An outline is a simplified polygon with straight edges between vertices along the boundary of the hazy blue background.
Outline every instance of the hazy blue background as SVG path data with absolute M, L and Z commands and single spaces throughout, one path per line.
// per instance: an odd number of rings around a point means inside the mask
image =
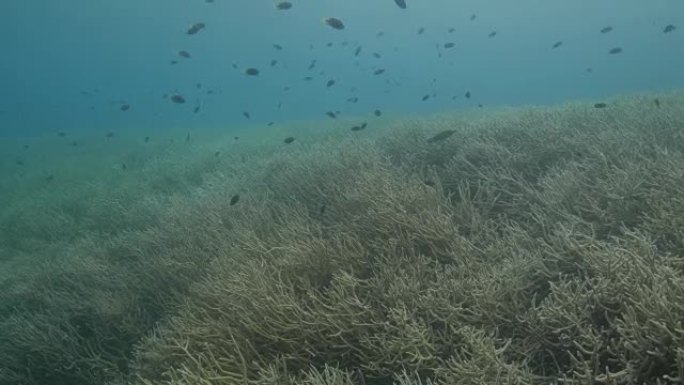
M 147 132 L 170 127 L 226 127 L 247 122 L 241 112 L 250 111 L 253 123 L 324 117 L 325 110 L 339 110 L 346 114 L 368 114 L 377 107 L 387 112 L 418 113 L 473 106 L 547 104 L 579 99 L 594 100 L 624 92 L 671 89 L 684 86 L 684 0 L 468 0 L 407 0 L 408 9 L 401 10 L 390 0 L 293 0 L 293 9 L 279 12 L 270 0 L 216 0 L 212 5 L 202 0 L 3 0 L 0 4 L 0 36 L 3 52 L 0 62 L 0 135 L 27 135 L 65 131 L 131 129 Z M 346 23 L 346 30 L 336 31 L 320 22 L 325 15 L 339 17 Z M 189 101 L 183 105 L 174 104 L 161 96 L 178 90 Z M 206 22 L 207 28 L 193 37 L 184 33 L 191 23 Z M 261 69 L 260 77 L 246 77 L 241 71 L 251 66 Z M 607 50 L 619 46 L 625 50 L 621 55 L 608 55 Z M 667 24 L 675 24 L 679 29 L 666 35 L 662 31 Z M 191 60 L 177 57 L 179 49 L 192 53 Z M 457 44 L 452 50 L 435 47 L 451 41 Z M 333 77 L 338 83 L 328 90 L 324 83 Z M 436 93 L 437 97 L 422 103 L 422 95 Z M 118 110 L 122 102 L 132 105 L 128 112 Z M 565 43 L 555 51 L 550 45 L 561 39 Z M 598 31 L 608 25 L 615 29 L 606 35 Z M 306 71 L 312 59 L 318 60 L 314 71 Z M 379 77 L 371 73 L 379 67 L 387 72 Z M 359 96 L 357 104 L 347 103 L 347 97 Z M 363 47 L 360 56 L 353 57 L 358 44 Z M 468 89 L 473 95 L 469 101 L 462 96 Z M 283 45 L 283 51 L 273 49 L 274 42 Z M 301 79 L 308 75 L 316 77 L 309 83 Z M 422 36 L 415 32 L 421 27 L 427 28 Z M 372 58 L 373 51 L 383 55 L 381 59 Z M 271 59 L 279 60 L 275 67 L 268 66 Z M 493 39 L 486 36 L 492 31 L 499 32 Z M 199 104 L 201 112 L 192 113 Z

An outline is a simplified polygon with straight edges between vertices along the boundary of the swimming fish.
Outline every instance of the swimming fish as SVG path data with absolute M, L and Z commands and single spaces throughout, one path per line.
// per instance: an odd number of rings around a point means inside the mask
M 202 30 L 206 27 L 206 24 L 202 22 L 199 22 L 192 24 L 186 32 L 188 35 L 192 35 L 196 34 Z
M 295 141 L 295 138 L 291 136 L 289 137 L 288 137 L 284 139 L 284 143 L 289 144 L 290 144 Z
M 360 131 L 366 128 L 367 127 L 367 123 L 365 122 L 360 125 L 355 126 L 351 127 L 351 130 L 354 131 Z
M 623 52 L 623 49 L 620 47 L 617 47 L 610 49 L 608 53 L 611 54 L 618 54 Z
M 600 31 L 600 33 L 605 34 L 610 32 L 614 29 L 613 28 L 612 26 L 607 26 L 603 28 Z
M 230 206 L 233 206 L 238 203 L 240 199 L 240 195 L 238 194 L 236 194 L 232 196 L 229 203 Z
M 674 25 L 670 24 L 669 24 L 664 28 L 663 33 L 668 33 L 672 32 L 677 28 Z
M 607 104 L 602 102 L 600 102 L 595 104 L 594 103 L 594 108 L 601 109 L 607 107 Z
M 259 74 L 259 70 L 255 68 L 251 67 L 244 70 L 244 74 L 248 76 L 258 76 Z
M 293 5 L 291 2 L 287 1 L 283 1 L 279 2 L 275 5 L 276 9 L 281 10 L 287 10 L 291 9 Z
M 442 141 L 448 138 L 453 135 L 456 131 L 457 130 L 452 130 L 448 129 L 440 132 L 427 140 L 428 143 L 434 143 L 432 142 Z
M 394 0 L 397 6 L 402 9 L 406 9 L 406 4 L 405 0 Z
M 325 24 L 336 30 L 343 30 L 345 27 L 344 23 L 339 19 L 334 17 L 328 17 L 323 19 L 324 24 Z
M 182 104 L 186 102 L 186 99 L 181 95 L 179 94 L 175 94 L 170 97 L 170 99 L 171 101 L 178 104 Z

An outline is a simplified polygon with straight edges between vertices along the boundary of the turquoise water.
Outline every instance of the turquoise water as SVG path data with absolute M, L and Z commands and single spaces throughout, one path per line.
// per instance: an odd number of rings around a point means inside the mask
M 230 127 L 241 124 L 324 118 L 327 111 L 339 111 L 344 115 L 364 115 L 378 109 L 388 113 L 417 113 L 500 105 L 553 104 L 569 100 L 591 100 L 622 93 L 680 88 L 684 81 L 684 35 L 681 30 L 684 3 L 678 0 L 659 0 L 646 3 L 640 0 L 511 1 L 408 1 L 407 9 L 400 9 L 392 0 L 294 1 L 290 10 L 279 10 L 271 0 L 219 0 L 117 1 L 87 0 L 33 1 L 5 0 L 0 5 L 0 34 L 3 40 L 3 57 L 0 67 L 3 91 L 0 95 L 0 135 L 35 135 L 65 131 L 134 129 L 146 132 L 168 128 Z M 331 29 L 320 20 L 325 17 L 337 17 L 345 23 L 345 30 Z M 192 36 L 185 33 L 191 24 L 203 21 L 207 28 Z M 187 101 L 184 105 L 175 104 L 163 95 L 181 93 Z M 260 76 L 244 76 L 247 66 L 260 69 Z M 664 28 L 671 23 L 677 29 L 664 34 Z M 191 54 L 190 59 L 178 56 L 181 49 Z M 616 46 L 624 50 L 618 54 L 607 53 Z M 327 89 L 325 83 L 334 78 L 337 84 Z M 455 43 L 452 49 L 443 48 L 449 41 Z M 600 33 L 604 27 L 612 27 L 612 32 Z M 120 111 L 123 104 L 131 105 L 128 111 Z M 387 70 L 381 75 L 372 74 L 378 69 Z M 558 40 L 564 45 L 552 50 Z M 314 59 L 315 69 L 307 69 Z

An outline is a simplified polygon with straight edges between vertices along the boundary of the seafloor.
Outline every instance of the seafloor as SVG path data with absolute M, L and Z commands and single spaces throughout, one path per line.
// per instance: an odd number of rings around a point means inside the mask
M 388 384 L 682 384 L 684 378 L 684 96 L 682 92 L 618 97 L 599 109 L 591 103 L 410 118 L 384 115 L 363 130 L 351 131 L 352 121 L 296 123 L 265 129 L 219 129 L 151 134 L 128 129 L 112 137 L 67 134 L 21 141 L 4 140 L 0 145 L 0 381 L 1 385 Z

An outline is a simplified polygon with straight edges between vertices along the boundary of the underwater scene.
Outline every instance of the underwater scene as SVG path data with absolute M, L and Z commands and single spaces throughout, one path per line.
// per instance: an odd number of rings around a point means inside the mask
M 113 0 L 1 1 L 3 56 L 0 66 L 0 385 L 684 385 L 684 2 L 680 0 Z

